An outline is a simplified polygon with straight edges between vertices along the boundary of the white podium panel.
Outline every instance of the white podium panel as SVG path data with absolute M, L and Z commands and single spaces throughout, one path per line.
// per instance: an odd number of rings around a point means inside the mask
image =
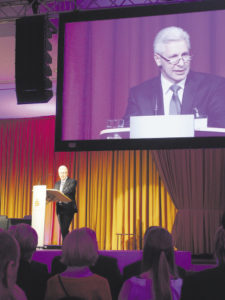
M 38 237 L 38 247 L 43 247 L 44 245 L 44 230 L 45 220 L 46 200 L 46 185 L 36 185 L 38 186 L 33 186 L 33 191 L 32 210 L 32 219 L 31 226 L 37 231 Z
M 194 137 L 194 115 L 159 115 L 155 116 L 136 116 L 130 117 L 130 138 L 161 138 L 184 137 Z

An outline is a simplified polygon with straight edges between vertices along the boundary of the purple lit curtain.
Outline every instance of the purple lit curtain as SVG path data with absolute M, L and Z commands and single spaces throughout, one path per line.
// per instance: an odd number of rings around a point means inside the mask
M 191 50 L 193 57 L 192 70 L 216 74 L 225 77 L 225 57 L 224 53 L 225 45 L 225 37 L 224 33 L 225 23 L 225 11 L 216 11 L 218 12 L 190 13 L 178 15 L 166 15 L 162 17 L 158 16 L 126 19 L 75 23 L 70 23 L 66 26 L 65 43 L 64 83 L 63 98 L 64 103 L 63 118 L 64 125 L 63 138 L 67 140 L 80 139 L 99 139 L 99 132 L 106 127 L 106 119 L 117 119 L 123 117 L 127 103 L 129 88 L 158 74 L 157 68 L 153 59 L 153 41 L 156 34 L 162 28 L 173 25 L 183 27 L 191 36 Z
M 225 153 L 224 149 L 205 149 L 193 150 L 189 149 L 187 150 L 167 150 L 153 151 L 153 157 L 156 163 L 160 175 L 178 211 L 174 223 L 172 232 L 176 247 L 180 250 L 189 250 L 196 254 L 203 253 L 214 253 L 214 238 L 215 232 L 220 223 L 222 214 L 225 210 L 225 171 L 224 167 L 225 163 Z

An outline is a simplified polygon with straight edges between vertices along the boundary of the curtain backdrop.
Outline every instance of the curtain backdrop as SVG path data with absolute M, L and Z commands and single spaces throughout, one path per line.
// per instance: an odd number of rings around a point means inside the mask
M 60 164 L 66 164 L 69 169 L 69 175 L 78 180 L 77 199 L 79 212 L 75 215 L 72 228 L 87 226 L 95 230 L 97 235 L 100 249 L 117 249 L 117 233 L 125 233 L 134 234 L 137 239 L 133 240 L 133 235 L 118 240 L 118 249 L 141 249 L 143 234 L 147 227 L 153 225 L 162 225 L 171 231 L 176 212 L 174 205 L 161 181 L 150 151 L 111 151 L 89 152 L 54 152 L 54 141 L 55 117 L 45 117 L 32 119 L 0 120 L 0 141 L 1 145 L 0 162 L 0 194 L 1 202 L 0 215 L 6 215 L 10 218 L 22 218 L 26 215 L 30 215 L 32 206 L 32 186 L 44 184 L 51 189 L 57 179 L 57 170 Z M 60 240 L 58 221 L 55 212 L 55 204 L 47 204 L 45 231 L 45 244 L 58 244 Z
M 225 161 L 225 149 L 203 149 L 193 150 L 189 149 L 187 150 L 167 150 L 153 151 L 153 155 L 161 177 L 171 196 L 175 205 L 178 210 L 172 232 L 176 246 L 180 249 L 184 249 L 192 251 L 196 253 L 213 253 L 214 249 L 214 235 L 220 221 L 222 215 L 225 210 L 225 187 L 224 189 L 225 175 L 224 169 Z
M 69 175 L 78 180 L 77 197 L 79 212 L 74 218 L 71 229 L 86 226 L 90 227 L 96 231 L 100 249 L 125 249 L 142 248 L 142 237 L 147 227 L 153 225 L 160 225 L 173 232 L 177 248 L 181 250 L 189 250 L 195 253 L 212 253 L 215 229 L 219 224 L 221 215 L 225 209 L 225 190 L 224 186 L 225 178 L 225 149 L 216 149 L 141 151 L 110 151 L 88 152 L 54 152 L 54 141 L 55 117 L 43 117 L 43 118 L 8 120 L 0 120 L 0 141 L 1 145 L 0 162 L 0 197 L 1 201 L 0 214 L 6 215 L 10 218 L 20 218 L 31 214 L 32 202 L 32 189 L 34 185 L 44 184 L 51 189 L 57 179 L 57 170 L 60 164 L 66 164 L 69 169 Z M 55 204 L 47 204 L 45 231 L 45 244 L 56 244 L 60 243 L 59 227 L 55 212 Z M 117 240 L 117 233 L 135 234 L 135 241 L 133 235 Z

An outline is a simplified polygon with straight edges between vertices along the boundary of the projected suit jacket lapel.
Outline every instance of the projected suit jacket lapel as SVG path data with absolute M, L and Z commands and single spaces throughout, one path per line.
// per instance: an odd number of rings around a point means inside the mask
M 195 98 L 197 94 L 197 87 L 196 83 L 193 79 L 190 72 L 187 78 L 185 85 L 183 96 L 181 111 L 181 114 L 193 114 L 194 112 L 195 102 Z
M 161 81 L 160 77 L 156 77 L 155 79 L 155 83 L 153 80 L 153 83 L 155 87 L 155 89 L 153 88 L 154 93 L 153 91 L 152 100 L 154 104 L 155 102 L 154 106 L 154 110 L 156 110 L 156 105 L 157 107 L 157 113 L 153 112 L 153 114 L 160 115 L 164 115 L 164 109 L 163 98 L 163 94 L 162 90 Z
M 142 115 L 163 115 L 164 113 L 163 97 L 161 83 L 160 77 L 155 77 L 147 82 L 147 85 L 145 85 L 145 90 L 143 93 L 143 87 L 139 88 L 141 89 L 144 96 L 142 100 L 142 105 L 141 103 L 142 111 Z

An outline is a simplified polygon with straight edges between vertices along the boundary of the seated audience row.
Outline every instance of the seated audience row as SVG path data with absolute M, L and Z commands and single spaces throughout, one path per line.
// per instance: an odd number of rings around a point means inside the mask
M 152 299 L 153 295 L 157 299 L 172 299 L 172 294 L 175 298 L 173 299 L 179 299 L 182 284 L 182 280 L 177 267 L 174 261 L 174 255 L 172 238 L 168 231 L 160 227 L 150 227 L 146 232 L 144 239 L 143 261 L 140 269 L 142 270 L 138 276 L 133 277 L 125 282 L 119 295 L 119 299 Z M 68 261 L 64 258 L 69 248 L 71 256 L 78 255 L 81 257 L 81 250 L 83 256 L 92 253 L 93 250 L 91 246 L 94 242 L 97 251 L 97 244 L 95 232 L 87 228 L 81 228 L 74 231 L 67 236 L 63 245 L 62 253 L 62 257 L 56 257 L 52 263 L 52 270 L 54 274 L 61 272 L 60 276 L 68 278 L 70 275 L 75 277 L 76 273 L 78 261 L 74 262 L 73 272 L 69 272 L 72 268 L 68 266 Z M 57 295 L 66 290 L 69 295 L 74 295 L 76 289 L 72 291 L 71 288 L 68 293 L 69 286 L 65 287 L 65 281 L 63 284 L 64 287 L 60 287 L 59 276 L 54 276 L 48 283 L 48 287 L 46 296 L 46 300 L 58 300 Z M 90 271 L 97 273 L 98 271 L 98 263 L 92 260 L 93 265 L 89 264 L 88 272 L 91 277 Z M 117 299 L 119 291 L 120 284 L 118 284 L 114 293 L 114 299 Z M 107 270 L 107 264 L 105 264 L 105 276 L 103 277 L 109 278 L 110 270 Z M 80 235 L 83 231 L 83 240 L 76 238 L 75 237 Z M 54 291 L 54 297 L 49 298 L 50 290 Z M 183 276 L 186 272 L 180 267 L 180 272 Z M 76 290 L 77 296 L 82 296 Z M 117 278 L 118 283 L 118 276 L 114 276 L 114 280 Z M 111 274 L 111 282 L 113 279 L 113 274 Z M 88 238 L 89 234 L 92 238 Z M 85 254 L 85 250 L 89 251 Z M 79 290 L 82 290 L 81 285 Z M 111 287 L 111 291 L 113 291 L 112 286 Z M 86 297 L 83 299 L 90 299 Z M 86 261 L 86 266 L 88 266 Z
M 89 300 L 139 300 L 181 300 L 192 299 L 205 300 L 209 299 L 220 300 L 225 299 L 225 222 L 218 229 L 215 236 L 215 253 L 218 263 L 217 267 L 198 272 L 188 272 L 175 264 L 172 236 L 166 229 L 156 226 L 149 227 L 146 231 L 144 238 L 144 247 L 142 260 L 124 268 L 123 281 L 119 270 L 116 259 L 99 255 L 97 241 L 95 232 L 87 227 L 74 230 L 66 236 L 62 248 L 62 255 L 54 258 L 52 262 L 52 274 L 48 274 L 47 265 L 32 261 L 32 256 L 37 246 L 37 233 L 32 227 L 26 224 L 20 224 L 10 227 L 9 231 L 0 230 L 0 299 L 9 300 L 59 300 L 66 299 Z

